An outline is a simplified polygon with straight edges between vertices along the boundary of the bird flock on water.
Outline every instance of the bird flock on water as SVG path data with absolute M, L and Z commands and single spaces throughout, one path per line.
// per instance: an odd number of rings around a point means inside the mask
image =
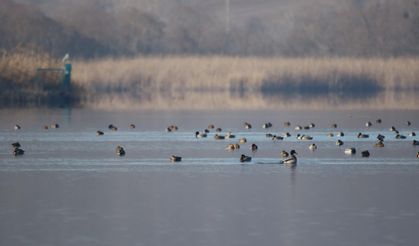
M 214 140 L 238 139 L 236 143 L 230 143 L 224 148 L 228 151 L 237 151 L 241 149 L 241 146 L 247 144 L 248 140 L 244 137 L 238 137 L 230 131 L 224 134 L 222 128 L 217 127 L 213 124 L 209 124 L 203 131 L 195 131 L 195 139 L 208 138 L 212 133 Z M 282 158 L 278 163 L 293 167 L 297 166 L 297 152 L 293 149 L 288 152 L 284 150 L 279 152 L 279 157 Z M 291 132 L 285 132 L 281 134 L 266 133 L 266 138 L 275 141 L 280 141 L 292 137 Z M 16 156 L 24 155 L 25 151 L 19 142 L 10 143 L 13 149 L 12 154 Z M 394 139 L 406 139 L 408 136 L 402 134 L 395 126 L 390 126 L 389 131 L 394 133 Z M 376 141 L 373 148 L 384 148 L 385 136 L 379 133 L 376 137 Z M 314 137 L 307 134 L 298 133 L 294 135 L 298 141 L 314 141 Z M 304 126 L 300 125 L 295 125 L 294 130 L 297 132 L 304 130 L 310 130 L 317 126 L 313 123 Z M 252 162 L 252 157 L 245 154 L 240 154 L 239 163 L 247 163 Z M 327 133 L 327 137 L 332 138 L 336 137 L 343 138 L 346 134 L 341 131 L 337 132 L 331 132 Z M 355 155 L 358 149 L 352 147 L 344 148 L 343 153 L 347 155 Z M 117 156 L 125 156 L 126 152 L 123 146 L 118 145 L 115 150 Z M 43 126 L 44 130 L 53 129 L 57 129 L 61 127 L 58 123 Z M 168 158 L 172 162 L 181 162 L 183 157 L 176 155 L 172 155 Z M 175 132 L 179 129 L 177 125 L 171 125 L 166 128 L 166 132 L 171 133 Z M 360 132 L 355 136 L 359 139 L 369 139 L 371 135 Z M 368 158 L 370 154 L 369 150 L 360 150 L 361 157 Z M 262 128 L 266 130 L 274 126 L 271 122 L 262 123 Z M 253 142 L 249 149 L 254 153 L 258 151 L 259 147 Z M 316 143 L 312 143 L 307 147 L 311 151 L 316 151 L 318 147 Z M 244 121 L 243 128 L 248 130 L 252 129 L 252 124 Z M 110 123 L 107 128 L 111 131 L 118 131 L 118 127 Z M 343 139 L 336 139 L 336 146 L 344 146 Z M 285 129 L 291 127 L 291 123 L 289 121 L 282 123 Z M 96 136 L 102 136 L 106 133 L 101 130 L 96 130 Z M 416 133 L 413 131 L 407 134 L 410 138 L 416 138 Z M 367 121 L 365 125 L 368 129 L 373 125 L 371 121 Z M 419 141 L 413 139 L 412 146 L 419 146 Z M 22 127 L 16 123 L 14 130 L 19 131 Z M 130 129 L 136 129 L 136 124 L 128 124 Z M 331 124 L 332 129 L 338 128 L 337 124 L 335 123 Z M 377 125 L 382 123 L 382 119 L 376 119 Z M 407 120 L 406 125 L 411 127 L 411 122 Z M 415 156 L 419 159 L 419 150 Z

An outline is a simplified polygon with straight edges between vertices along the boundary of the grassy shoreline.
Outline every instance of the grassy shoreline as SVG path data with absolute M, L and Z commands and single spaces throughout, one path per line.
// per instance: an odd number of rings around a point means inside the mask
M 217 93 L 227 97 L 225 104 L 233 101 L 236 106 L 237 95 L 267 97 L 278 96 L 287 99 L 290 95 L 323 97 L 332 94 L 336 97 L 373 97 L 386 91 L 410 91 L 419 89 L 419 58 L 410 57 L 394 58 L 270 58 L 253 57 L 201 56 L 164 56 L 160 57 L 106 58 L 94 60 L 74 60 L 72 79 L 73 91 L 72 104 L 88 105 L 96 101 L 111 101 L 119 95 L 126 95 L 132 100 L 148 98 L 151 100 L 164 98 L 170 100 L 169 94 L 174 100 L 184 93 Z M 4 53 L 0 55 L 0 104 L 5 105 L 17 101 L 19 105 L 30 104 L 52 104 L 61 98 L 59 82 L 40 86 L 35 83 L 36 67 L 62 67 L 61 62 L 47 55 L 24 51 L 26 52 Z M 202 97 L 197 96 L 196 100 Z

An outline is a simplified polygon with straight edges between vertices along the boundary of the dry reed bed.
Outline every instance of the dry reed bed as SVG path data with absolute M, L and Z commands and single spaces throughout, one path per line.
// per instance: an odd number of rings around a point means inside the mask
M 144 57 L 116 59 L 102 59 L 90 61 L 75 61 L 74 66 L 74 78 L 77 83 L 91 91 L 95 91 L 99 89 L 112 90 L 116 88 L 121 90 L 138 89 L 145 91 L 164 90 L 227 90 L 239 82 L 247 89 L 259 91 L 264 82 L 272 80 L 276 83 L 282 83 L 290 80 L 294 83 L 309 81 L 320 81 L 330 85 L 340 83 L 341 78 L 360 78 L 375 82 L 384 89 L 397 88 L 419 88 L 419 59 L 415 58 L 285 58 L 231 57 L 216 56 L 198 57 L 167 56 L 165 57 Z

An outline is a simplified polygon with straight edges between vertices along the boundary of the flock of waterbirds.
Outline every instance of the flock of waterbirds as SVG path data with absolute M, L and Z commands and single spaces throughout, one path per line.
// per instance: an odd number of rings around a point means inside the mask
M 195 139 L 206 138 L 212 134 L 215 140 L 236 139 L 236 136 L 231 131 L 224 134 L 222 128 L 218 127 L 216 128 L 214 124 L 210 124 L 202 131 L 195 131 Z M 294 149 L 289 152 L 283 150 L 278 154 L 282 158 L 278 163 L 293 167 L 297 166 L 297 153 Z M 237 137 L 237 143 L 231 143 L 227 145 L 226 150 L 231 151 L 239 150 L 242 146 L 248 142 L 245 137 Z M 290 132 L 285 132 L 284 134 L 278 135 L 270 133 L 266 133 L 266 138 L 270 139 L 274 141 L 279 140 L 283 140 L 292 136 Z M 13 156 L 19 156 L 24 155 L 25 151 L 24 150 L 19 142 L 15 142 L 11 144 L 13 151 Z M 373 147 L 382 148 L 385 146 L 384 142 L 385 136 L 379 133 L 376 137 L 376 142 Z M 407 137 L 401 133 L 394 125 L 388 130 L 394 133 L 395 139 L 406 139 Z M 295 136 L 297 140 L 304 141 L 313 141 L 315 138 L 307 134 L 303 134 L 297 133 Z M 303 130 L 309 130 L 316 127 L 314 123 L 311 123 L 305 126 L 297 125 L 293 128 L 297 132 Z M 252 157 L 241 153 L 239 160 L 241 163 L 252 162 Z M 354 147 L 344 148 L 344 154 L 349 155 L 355 155 L 358 150 Z M 123 146 L 118 145 L 116 148 L 116 155 L 121 156 L 125 156 L 126 152 Z M 340 132 L 330 132 L 326 135 L 331 138 L 336 136 L 341 138 L 345 136 L 344 132 L 338 131 Z M 43 127 L 45 130 L 52 129 L 57 129 L 61 127 L 57 122 L 48 126 L 47 124 Z M 166 128 L 166 132 L 170 133 L 178 131 L 179 127 L 175 125 L 171 125 Z M 178 162 L 182 161 L 182 156 L 173 155 L 168 159 L 172 162 Z M 358 132 L 357 138 L 362 139 L 366 139 L 370 138 L 369 134 Z M 274 126 L 272 123 L 269 122 L 262 124 L 262 129 L 268 129 Z M 360 152 L 362 157 L 368 158 L 371 153 L 367 150 L 363 150 Z M 308 147 L 310 151 L 316 151 L 318 148 L 315 143 L 311 143 Z M 118 127 L 110 123 L 107 128 L 111 131 L 118 131 Z M 254 143 L 251 143 L 250 150 L 254 153 L 258 150 L 258 146 Z M 247 130 L 252 129 L 252 123 L 246 122 L 242 125 Z M 344 144 L 343 140 L 337 138 L 336 145 L 339 146 L 345 145 Z M 284 122 L 283 124 L 284 128 L 291 128 L 291 122 Z M 105 134 L 103 130 L 97 130 L 95 135 L 100 136 Z M 419 141 L 413 139 L 412 145 L 419 146 Z M 372 122 L 369 121 L 364 124 L 367 128 L 372 126 Z M 416 133 L 413 131 L 408 134 L 409 137 L 416 137 Z M 16 124 L 13 129 L 17 131 L 21 129 L 20 125 Z M 133 124 L 129 124 L 129 129 L 135 129 L 137 125 Z M 377 119 L 376 121 L 377 125 L 382 123 L 382 119 Z M 335 123 L 330 126 L 335 129 L 339 127 Z M 411 121 L 406 121 L 407 126 L 411 126 Z M 419 152 L 418 150 L 416 157 L 419 158 Z

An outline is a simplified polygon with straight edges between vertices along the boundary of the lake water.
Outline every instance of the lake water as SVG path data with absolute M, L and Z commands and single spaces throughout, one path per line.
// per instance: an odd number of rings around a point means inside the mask
M 314 109 L 282 110 L 134 110 L 128 111 L 88 109 L 0 109 L 0 245 L 233 245 L 415 245 L 419 240 L 419 159 L 415 157 L 419 147 L 411 145 L 414 138 L 407 135 L 419 128 L 419 110 L 381 109 L 352 110 Z M 223 132 L 232 131 L 237 139 L 214 140 L 212 131 L 206 139 L 196 139 L 193 132 L 205 129 L 210 123 L 222 128 Z M 279 164 L 281 150 L 297 150 L 298 164 L 294 169 Z M 248 142 L 235 152 L 225 151 L 227 144 L 237 142 L 239 137 L 246 137 Z M 265 136 L 267 132 L 279 135 L 288 131 L 293 136 L 280 141 L 273 141 Z M 10 144 L 18 140 L 26 154 L 15 158 Z M 386 136 L 384 149 L 373 147 L 378 132 Z M 252 162 L 243 165 L 238 161 L 241 154 L 252 155 Z M 295 131 L 294 125 L 306 126 L 312 122 L 317 126 L 311 130 Z M 115 156 L 116 145 L 122 145 L 128 153 L 123 157 Z M 407 139 L 396 139 L 394 133 L 388 130 L 394 125 Z M 295 138 L 297 133 L 313 136 L 313 141 L 300 141 Z M 357 147 L 357 154 L 349 157 L 343 153 L 346 147 Z M 182 162 L 173 164 L 168 161 L 172 154 L 183 156 Z M 344 131 L 345 137 L 327 137 L 328 132 Z M 61 128 L 44 130 L 43 126 L 58 122 Z M 171 124 L 177 125 L 180 130 L 171 133 L 164 131 Z M 371 134 L 369 139 L 357 139 L 357 132 Z M 361 150 L 370 150 L 370 158 L 361 158 Z M 254 142 L 260 147 L 256 153 L 251 153 L 250 146 Z M 273 122 L 273 128 L 263 130 L 262 123 Z M 313 142 L 319 147 L 314 153 L 307 148 Z M 252 123 L 254 128 L 246 130 L 243 126 L 244 121 Z M 118 131 L 107 130 L 109 124 L 117 125 Z M 335 145 L 337 138 L 345 142 L 341 148 Z M 96 130 L 104 130 L 104 136 L 96 136 Z M 287 128 L 282 125 L 289 120 L 293 125 Z M 365 127 L 366 121 L 372 121 L 372 127 Z M 129 123 L 135 123 L 136 129 L 129 129 Z M 13 130 L 15 124 L 22 126 L 21 130 Z M 378 118 L 383 120 L 382 124 L 375 123 Z M 332 128 L 331 123 L 336 123 L 339 128 Z

